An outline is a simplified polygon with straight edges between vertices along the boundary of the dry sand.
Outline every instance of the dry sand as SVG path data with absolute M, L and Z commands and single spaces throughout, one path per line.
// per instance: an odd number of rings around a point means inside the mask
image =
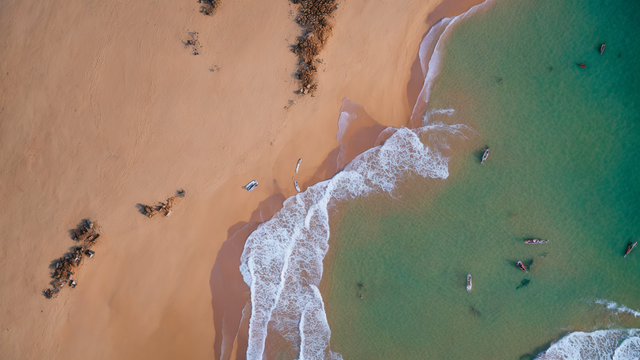
M 188 359 L 245 358 L 247 317 L 240 323 L 249 293 L 237 270 L 244 240 L 258 224 L 272 216 L 295 191 L 291 178 L 298 158 L 304 158 L 296 178 L 303 189 L 336 173 L 337 121 L 344 97 L 358 104 L 379 124 L 398 126 L 406 124 L 413 106 L 406 92 L 421 39 L 433 21 L 424 21 L 441 0 L 352 0 L 341 2 L 335 17 L 334 32 L 320 58 L 319 88 L 314 97 L 297 95 L 296 56 L 288 50 L 302 30 L 293 22 L 296 6 L 286 1 L 223 1 L 213 18 L 200 14 L 198 1 L 150 3 L 69 0 L 51 3 L 28 0 L 0 3 L 0 152 L 2 205 L 0 215 L 0 357 L 8 359 Z M 57 299 L 48 300 L 41 294 L 50 281 L 48 265 L 74 245 L 67 232 L 87 216 L 102 225 L 102 236 L 93 259 L 88 259 L 77 276 L 78 288 L 63 290 Z M 151 204 L 169 197 L 182 187 L 187 193 L 168 218 L 146 218 L 135 209 L 138 203 Z M 199 56 L 184 46 L 190 31 L 199 32 Z M 249 194 L 240 187 L 255 178 L 261 184 Z M 349 156 L 363 148 L 357 144 L 350 147 Z

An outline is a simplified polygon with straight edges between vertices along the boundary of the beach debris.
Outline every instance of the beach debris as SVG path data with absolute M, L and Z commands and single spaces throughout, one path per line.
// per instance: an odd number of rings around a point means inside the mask
M 75 229 L 71 230 L 71 235 L 73 240 L 80 242 L 94 243 L 98 239 L 100 235 L 97 230 L 98 229 L 98 225 L 87 219 L 83 219 L 80 223 Z
M 201 46 L 198 39 L 198 32 L 188 32 L 188 34 L 190 38 L 182 43 L 185 45 L 185 48 L 191 48 L 192 54 L 195 55 L 199 55 L 199 50 Z
M 297 75 L 302 84 L 300 91 L 301 94 L 314 93 L 317 89 L 317 84 L 315 80 L 316 74 L 318 70 L 314 60 L 319 55 L 332 31 L 332 26 L 330 22 L 330 18 L 332 14 L 337 8 L 337 0 L 291 0 L 293 3 L 298 5 L 298 15 L 295 21 L 305 29 L 305 34 L 299 38 L 296 44 L 292 46 L 292 50 L 300 59 L 299 69 Z
M 82 265 L 85 255 L 91 258 L 96 253 L 91 248 L 96 245 L 98 237 L 100 237 L 98 224 L 87 219 L 83 219 L 75 229 L 70 230 L 71 238 L 82 245 L 72 247 L 68 252 L 58 259 L 52 262 L 53 271 L 51 275 L 53 280 L 51 282 L 52 288 L 44 290 L 44 294 L 46 298 L 51 299 L 56 298 L 60 290 L 67 284 L 73 289 L 78 283 L 70 277 L 75 275 L 79 267 Z
M 138 204 L 137 206 L 142 214 L 150 218 L 154 216 L 159 213 L 166 217 L 170 215 L 174 206 L 177 201 L 177 198 L 181 198 L 186 197 L 186 192 L 183 188 L 179 190 L 177 190 L 176 195 L 168 198 L 164 201 L 158 202 L 158 205 L 148 205 Z
M 247 190 L 248 192 L 253 190 L 258 184 L 258 182 L 254 180 L 253 180 L 243 187 L 243 188 Z
M 207 16 L 211 16 L 215 13 L 218 8 L 220 4 L 220 0 L 198 0 L 198 3 L 202 4 L 200 11 L 200 13 L 201 13 Z
M 298 173 L 299 168 L 302 160 L 302 158 L 299 158 L 296 165 L 295 172 L 296 173 Z
M 46 298 L 51 299 L 56 298 L 58 296 L 58 292 L 54 292 L 54 290 L 50 289 L 48 289 L 44 291 L 44 294 Z
M 291 178 L 294 180 L 294 186 L 297 191 L 297 192 L 301 192 L 298 182 L 296 181 L 294 177 Z
M 160 202 L 157 209 L 158 212 L 165 215 L 165 216 L 169 216 L 171 213 L 173 206 L 175 198 L 176 197 L 170 197 L 164 202 Z
M 284 106 L 284 109 L 288 110 L 291 107 L 295 104 L 295 100 L 290 99 L 289 101 L 288 99 L 288 104 Z
M 516 290 L 529 285 L 530 281 L 531 280 L 525 279 L 523 281 L 522 279 L 521 285 L 517 287 L 516 286 Z
M 154 216 L 156 211 L 155 210 L 153 207 L 146 205 L 145 204 L 144 209 L 143 207 L 144 213 L 147 217 L 151 218 Z

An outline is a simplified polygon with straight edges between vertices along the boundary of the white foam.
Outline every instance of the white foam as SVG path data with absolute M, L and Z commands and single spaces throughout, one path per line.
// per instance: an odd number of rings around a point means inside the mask
M 354 120 L 357 119 L 357 115 L 353 113 L 346 111 L 341 111 L 338 122 L 338 131 L 336 137 L 340 145 L 340 149 L 339 153 L 337 157 L 337 169 L 342 169 L 346 165 L 345 160 L 346 152 L 344 148 L 344 143 L 343 139 L 346 131 Z M 350 102 L 347 98 L 343 99 L 343 104 L 342 108 L 345 109 L 345 103 Z
M 246 283 L 251 287 L 252 313 L 247 354 L 249 359 L 262 359 L 268 328 L 276 331 L 301 350 L 300 358 L 314 359 L 320 353 L 326 353 L 326 357 L 341 357 L 328 351 L 330 333 L 321 297 L 317 289 L 323 273 L 322 261 L 328 249 L 329 229 L 328 209 L 331 202 L 347 200 L 366 195 L 374 191 L 392 193 L 397 183 L 409 172 L 424 177 L 444 179 L 448 177 L 448 159 L 441 155 L 439 149 L 446 146 L 452 136 L 465 136 L 466 126 L 460 125 L 433 124 L 414 130 L 400 128 L 382 145 L 369 150 L 358 156 L 333 178 L 311 186 L 306 191 L 286 200 L 282 209 L 270 220 L 262 224 L 248 237 L 241 259 L 240 270 Z
M 328 241 L 330 232 L 328 210 L 332 203 L 368 195 L 373 192 L 386 192 L 392 194 L 398 182 L 408 174 L 415 174 L 425 178 L 447 179 L 448 175 L 448 159 L 439 151 L 446 148 L 453 137 L 465 137 L 469 129 L 463 125 L 445 125 L 441 123 L 427 123 L 423 119 L 421 127 L 411 130 L 404 127 L 398 129 L 388 128 L 379 135 L 378 141 L 383 143 L 359 155 L 331 179 L 316 184 L 284 202 L 283 207 L 272 219 L 260 225 L 247 239 L 241 259 L 240 270 L 244 280 L 251 288 L 252 313 L 250 320 L 247 359 L 262 359 L 268 331 L 274 331 L 293 344 L 300 352 L 300 359 L 342 359 L 341 355 L 330 351 L 330 329 L 328 325 L 321 295 L 318 288 L 323 272 L 322 261 L 328 250 Z M 436 49 L 429 62 L 429 68 L 418 102 L 427 103 L 433 83 L 439 70 L 442 48 L 439 44 L 451 24 L 456 18 L 444 20 L 438 24 L 430 39 L 422 42 L 435 41 L 437 35 Z M 355 118 L 354 114 L 342 112 L 339 119 L 338 139 L 340 142 L 348 126 Z M 426 54 L 421 46 L 420 54 L 423 58 Z M 452 113 L 451 108 L 440 113 Z
M 411 116 L 412 123 L 416 123 L 421 118 L 423 126 L 428 120 L 425 116 L 425 112 L 430 99 L 430 95 L 434 84 L 439 74 L 446 43 L 456 24 L 462 20 L 474 14 L 479 10 L 488 7 L 492 1 L 487 0 L 482 3 L 474 6 L 464 13 L 458 16 L 451 18 L 444 18 L 431 28 L 423 40 L 418 53 L 423 74 L 426 72 L 425 80 L 422 88 L 419 94 Z M 435 41 L 435 46 L 431 57 L 427 59 L 429 50 Z M 428 68 L 426 65 L 428 59 Z
M 629 308 L 623 305 L 618 305 L 616 302 L 610 301 L 603 299 L 597 299 L 593 302 L 600 304 L 605 305 L 606 309 L 613 310 L 618 313 L 627 313 L 633 315 L 636 317 L 640 316 L 640 312 Z
M 625 360 L 636 359 L 634 360 L 640 359 L 640 337 L 631 337 L 633 338 L 628 338 L 624 340 L 622 344 L 616 349 L 612 360 Z
M 620 360 L 626 360 L 637 359 L 640 353 L 638 332 L 637 328 L 627 330 L 601 330 L 589 333 L 581 332 L 574 332 L 569 334 L 554 344 L 546 351 L 535 358 L 549 360 L 555 359 L 578 360 L 582 359 L 599 360 L 609 360 L 613 359 Z
M 419 55 L 422 66 L 423 73 L 426 71 L 425 79 L 421 90 L 416 101 L 412 114 L 412 120 L 416 117 L 422 117 L 428 103 L 433 84 L 439 72 L 442 59 L 441 50 L 439 46 L 445 37 L 451 23 L 454 18 L 443 18 L 438 24 L 434 25 L 422 42 L 420 48 Z M 436 45 L 428 64 L 428 70 L 426 70 L 424 64 L 427 63 L 425 58 L 431 45 L 437 39 Z M 444 30 L 440 31 L 443 26 Z

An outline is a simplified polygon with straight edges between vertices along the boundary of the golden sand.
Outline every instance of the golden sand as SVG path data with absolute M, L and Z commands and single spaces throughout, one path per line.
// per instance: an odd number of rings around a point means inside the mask
M 432 22 L 424 21 L 441 0 L 339 1 L 331 36 L 318 58 L 315 96 L 299 96 L 298 59 L 290 50 L 302 32 L 295 20 L 298 5 L 285 1 L 220 1 L 211 16 L 204 16 L 199 2 L 102 2 L 78 0 L 48 2 L 6 1 L 0 7 L 0 78 L 0 146 L 2 209 L 0 218 L 1 314 L 0 354 L 6 359 L 187 359 L 244 358 L 248 320 L 240 316 L 250 293 L 237 271 L 244 240 L 257 225 L 277 212 L 285 198 L 296 193 L 292 180 L 297 159 L 304 159 L 296 177 L 303 191 L 312 183 L 334 175 L 336 166 L 320 167 L 335 155 L 337 122 L 343 98 L 353 100 L 382 125 L 405 126 L 413 108 L 406 91 L 420 42 Z M 78 286 L 50 300 L 42 296 L 51 278 L 49 263 L 74 245 L 67 232 L 85 217 L 101 223 L 101 241 L 90 264 L 75 276 Z M 137 210 L 136 204 L 153 204 L 178 189 L 185 189 L 188 194 L 165 220 L 150 219 Z M 250 193 L 241 188 L 253 179 L 260 185 Z

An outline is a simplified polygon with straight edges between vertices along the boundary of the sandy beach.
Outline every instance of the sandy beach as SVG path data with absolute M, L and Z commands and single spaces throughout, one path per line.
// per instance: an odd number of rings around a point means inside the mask
M 1 5 L 0 162 L 3 168 L 0 189 L 5 204 L 0 211 L 0 280 L 3 290 L 0 296 L 0 354 L 6 359 L 212 359 L 245 359 L 247 329 L 249 289 L 238 272 L 244 241 L 251 231 L 279 210 L 284 199 L 295 194 L 293 175 L 302 189 L 334 175 L 339 168 L 338 121 L 344 98 L 362 107 L 363 120 L 345 136 L 347 159 L 375 144 L 376 128 L 407 125 L 415 100 L 410 83 L 421 39 L 438 18 L 458 14 L 479 1 L 454 1 L 439 7 L 440 1 L 344 1 L 335 13 L 333 33 L 320 56 L 317 93 L 310 95 L 299 95 L 300 83 L 294 76 L 298 60 L 289 48 L 303 32 L 295 22 L 296 5 L 286 1 L 275 2 L 223 1 L 214 16 L 201 15 L 198 2 L 130 3 L 67 1 L 63 3 L 9 2 Z M 102 233 L 94 258 L 85 260 L 77 276 L 78 287 L 63 290 L 55 300 L 42 296 L 51 281 L 49 265 L 76 244 L 68 234 L 85 217 L 100 223 Z M 169 217 L 145 218 L 135 205 L 153 204 L 175 194 L 178 189 L 186 190 Z M 250 193 L 241 187 L 256 179 L 260 185 Z M 196 54 L 184 44 L 197 38 Z M 303 158 L 298 175 L 294 173 L 297 158 Z

